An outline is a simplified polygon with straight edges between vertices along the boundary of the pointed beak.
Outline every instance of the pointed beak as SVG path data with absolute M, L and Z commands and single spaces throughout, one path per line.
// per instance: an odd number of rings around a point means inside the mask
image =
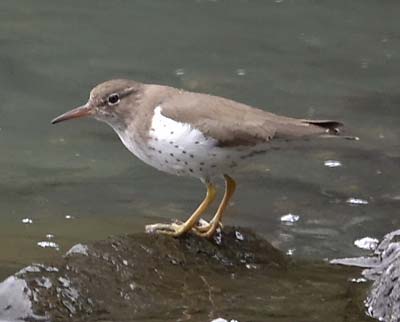
M 81 106 L 71 110 L 57 117 L 50 122 L 54 124 L 68 120 L 72 119 L 77 118 L 88 116 L 93 114 L 93 110 L 88 104 Z

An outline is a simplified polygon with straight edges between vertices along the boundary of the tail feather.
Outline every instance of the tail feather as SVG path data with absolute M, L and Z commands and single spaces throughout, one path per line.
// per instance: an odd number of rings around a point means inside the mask
M 340 133 L 340 128 L 343 127 L 343 124 L 339 122 L 330 120 L 302 120 L 302 122 L 320 127 L 326 130 L 326 134 L 335 135 L 339 135 Z
M 327 120 L 303 120 L 302 122 L 320 127 L 324 129 L 325 129 L 325 133 L 321 135 L 320 136 L 320 137 L 327 138 L 331 138 L 340 136 L 342 138 L 348 140 L 354 140 L 358 141 L 360 137 L 354 136 L 349 136 L 341 135 L 341 133 L 340 128 L 344 126 L 343 123 L 335 121 Z

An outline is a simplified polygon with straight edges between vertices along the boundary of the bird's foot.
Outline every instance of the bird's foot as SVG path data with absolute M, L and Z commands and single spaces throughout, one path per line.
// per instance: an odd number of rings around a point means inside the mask
M 175 223 L 167 224 L 158 223 L 156 224 L 146 225 L 144 230 L 148 233 L 153 234 L 163 234 L 170 235 L 175 237 L 179 236 L 183 233 L 181 232 L 180 234 L 180 229 L 182 226 L 182 224 Z
M 213 224 L 214 220 L 208 221 L 204 219 L 200 218 L 200 220 L 191 228 L 191 232 L 194 233 L 199 236 L 203 236 L 204 234 L 210 230 Z M 183 225 L 184 223 L 178 220 L 175 220 L 174 223 L 178 225 Z M 223 225 L 220 221 L 217 227 L 220 229 L 224 228 L 223 227 Z
M 202 236 L 202 234 L 207 232 L 208 231 L 209 231 L 213 224 L 213 220 L 212 220 L 209 222 L 203 219 L 200 219 L 196 226 L 192 228 L 192 229 L 201 234 L 197 234 Z M 218 228 L 222 229 L 223 227 L 223 225 L 220 221 L 218 224 Z
M 189 231 L 193 232 L 197 235 L 201 236 L 201 232 L 196 230 L 196 228 L 188 228 L 186 224 L 184 223 L 179 222 L 175 222 L 170 224 L 165 224 L 159 223 L 145 226 L 145 229 L 147 233 L 158 234 L 162 234 L 169 235 L 175 237 L 179 237 L 185 234 Z
M 148 225 L 145 226 L 145 232 L 153 234 L 164 234 L 169 235 L 174 237 L 178 237 L 184 234 L 189 231 L 199 236 L 204 237 L 211 237 L 207 233 L 212 226 L 213 221 L 208 222 L 204 219 L 200 219 L 198 223 L 194 226 L 188 230 L 184 223 L 180 221 L 176 220 L 176 221 L 170 224 L 164 224 L 160 223 Z M 217 227 L 222 228 L 222 223 L 219 223 Z

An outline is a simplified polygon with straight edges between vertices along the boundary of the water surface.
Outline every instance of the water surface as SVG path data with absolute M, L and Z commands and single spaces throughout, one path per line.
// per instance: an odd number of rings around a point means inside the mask
M 365 236 L 379 237 L 399 226 L 400 184 L 399 70 L 400 38 L 398 14 L 400 3 L 393 1 L 233 1 L 108 1 L 63 2 L 22 0 L 18 2 L 6 0 L 0 3 L 0 90 L 2 101 L 0 105 L 0 258 L 0 278 L 25 264 L 57 255 L 57 250 L 40 248 L 36 243 L 48 240 L 46 234 L 52 234 L 62 253 L 76 242 L 104 238 L 110 235 L 142 231 L 145 224 L 187 218 L 205 193 L 201 183 L 189 178 L 179 178 L 160 173 L 144 164 L 127 151 L 110 128 L 93 120 L 83 120 L 52 126 L 49 121 L 59 114 L 86 101 L 91 87 L 100 82 L 115 77 L 124 77 L 151 83 L 159 83 L 224 96 L 289 116 L 342 120 L 346 125 L 347 133 L 359 136 L 361 141 L 322 140 L 297 144 L 293 149 L 267 154 L 245 168 L 236 177 L 239 187 L 233 203 L 226 216 L 226 223 L 251 227 L 285 251 L 290 250 L 296 256 L 320 259 L 361 254 L 352 241 Z M 289 213 L 300 215 L 300 220 L 292 225 L 281 224 L 280 217 Z M 358 198 L 369 202 L 363 205 L 353 205 L 346 202 L 349 198 Z M 343 166 L 329 168 L 323 164 L 328 160 L 339 160 Z M 32 219 L 33 224 L 22 224 L 24 218 Z

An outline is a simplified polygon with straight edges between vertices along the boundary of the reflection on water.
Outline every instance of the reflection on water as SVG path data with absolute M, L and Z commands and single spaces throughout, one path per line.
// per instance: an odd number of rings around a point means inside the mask
M 259 158 L 257 163 L 250 164 L 237 176 L 238 192 L 226 218 L 226 223 L 252 227 L 282 249 L 296 255 L 320 258 L 356 255 L 363 251 L 353 246 L 353 241 L 366 236 L 378 237 L 399 226 L 400 176 L 398 67 L 399 63 L 398 18 L 399 3 L 356 2 L 337 1 L 329 3 L 282 1 L 247 2 L 243 1 L 161 1 L 107 2 L 56 3 L 46 0 L 39 5 L 32 0 L 1 2 L 0 41 L 2 45 L 0 83 L 2 102 L 0 106 L 0 167 L 0 278 L 24 264 L 59 255 L 54 248 L 40 248 L 38 242 L 56 243 L 63 252 L 76 242 L 103 238 L 111 234 L 142 231 L 145 224 L 177 218 L 186 218 L 205 193 L 200 183 L 188 178 L 177 178 L 157 172 L 130 155 L 107 126 L 88 120 L 77 121 L 54 128 L 48 123 L 54 116 L 85 101 L 92 86 L 106 79 L 124 77 L 165 84 L 225 96 L 286 115 L 309 118 L 339 119 L 347 125 L 347 133 L 362 138 L 358 142 L 325 140 L 301 143 L 289 150 L 277 151 Z M 289 213 L 299 215 L 301 219 L 291 225 L 282 225 L 280 218 Z M 49 241 L 48 234 L 56 236 Z

